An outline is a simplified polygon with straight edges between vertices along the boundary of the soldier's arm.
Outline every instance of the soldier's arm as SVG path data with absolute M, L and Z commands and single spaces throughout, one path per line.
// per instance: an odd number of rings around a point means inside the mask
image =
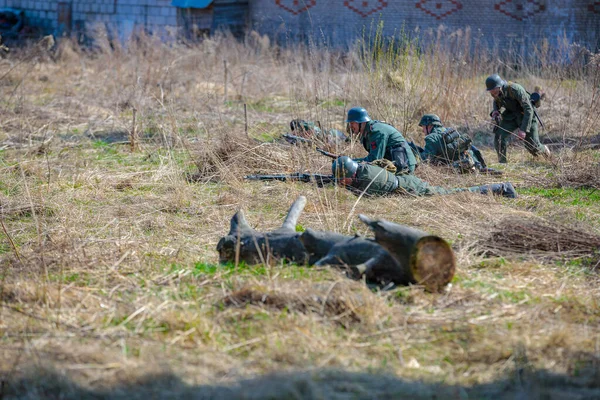
M 523 87 L 515 85 L 512 88 L 515 98 L 521 105 L 524 113 L 522 123 L 520 129 L 525 132 L 529 132 L 531 127 L 532 120 L 534 116 L 533 107 L 531 103 L 530 98 L 528 94 Z
M 442 150 L 440 144 L 435 140 L 431 137 L 425 137 L 425 144 L 423 156 L 424 156 L 423 161 L 428 160 L 430 161 L 437 157 L 442 155 Z
M 492 114 L 495 110 L 496 111 L 500 112 L 500 108 L 497 101 L 494 98 L 493 103 L 493 109 Z
M 367 143 L 369 147 L 369 154 L 361 161 L 370 162 L 379 159 L 384 159 L 388 136 L 380 132 L 370 136 Z

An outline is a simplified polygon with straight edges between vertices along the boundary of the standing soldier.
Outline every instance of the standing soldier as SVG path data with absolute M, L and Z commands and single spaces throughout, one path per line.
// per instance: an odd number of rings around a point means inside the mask
M 423 128 L 423 132 L 425 136 L 425 146 L 420 153 L 422 160 L 433 164 L 450 165 L 460 172 L 463 173 L 475 172 L 475 170 L 485 173 L 495 174 L 499 175 L 502 172 L 488 168 L 481 153 L 472 143 L 471 139 L 468 135 L 461 133 L 453 128 L 445 128 L 437 115 L 433 114 L 424 114 L 418 124 Z
M 414 154 L 406 140 L 398 130 L 392 126 L 383 122 L 371 120 L 366 110 L 361 107 L 354 107 L 349 110 L 347 116 L 347 122 L 349 126 L 349 130 L 352 134 L 357 136 L 365 149 L 369 154 L 363 158 L 353 159 L 358 162 L 360 161 L 371 162 L 380 159 L 386 159 L 394 163 L 399 174 L 411 174 L 414 172 L 417 162 Z
M 499 122 L 498 127 L 495 131 L 495 137 L 494 141 L 497 154 L 500 163 L 507 163 L 506 156 L 509 138 L 514 131 L 518 137 L 524 141 L 526 149 L 534 156 L 541 154 L 547 158 L 551 155 L 548 148 L 540 143 L 538 129 L 538 122 L 532 102 L 529 93 L 520 85 L 515 83 L 503 81 L 497 73 L 488 77 L 485 82 L 487 90 L 494 99 L 493 108 L 491 116 L 494 121 Z
M 332 172 L 338 183 L 356 192 L 372 195 L 406 194 L 416 196 L 443 195 L 465 191 L 483 194 L 489 193 L 515 199 L 518 195 L 510 182 L 463 188 L 448 189 L 438 186 L 433 186 L 413 175 L 394 175 L 388 168 L 363 162 L 359 163 L 346 156 L 341 156 L 332 163 Z M 392 172 L 394 167 L 389 162 Z

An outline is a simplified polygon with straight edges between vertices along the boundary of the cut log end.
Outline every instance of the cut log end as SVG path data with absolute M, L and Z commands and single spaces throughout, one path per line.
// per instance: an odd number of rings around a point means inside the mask
M 410 259 L 410 267 L 413 277 L 417 283 L 423 285 L 429 292 L 440 292 L 452 279 L 455 273 L 456 267 L 456 262 L 454 254 L 449 244 L 441 238 L 433 236 L 427 236 L 419 240 L 416 244 Z

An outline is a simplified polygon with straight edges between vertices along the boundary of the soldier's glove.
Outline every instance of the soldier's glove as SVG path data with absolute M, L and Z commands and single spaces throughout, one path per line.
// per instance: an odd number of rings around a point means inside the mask
M 494 110 L 490 115 L 491 115 L 492 121 L 493 122 L 497 125 L 499 125 L 501 120 L 501 114 L 498 110 Z
M 377 159 L 379 160 L 375 160 L 370 164 L 378 166 L 394 174 L 397 172 L 397 169 L 393 162 L 389 160 L 385 159 Z

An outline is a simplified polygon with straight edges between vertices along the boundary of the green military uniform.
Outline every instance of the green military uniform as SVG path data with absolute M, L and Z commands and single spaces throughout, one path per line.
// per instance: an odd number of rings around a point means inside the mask
M 365 163 L 360 163 L 357 170 L 351 185 L 353 189 L 371 195 L 404 194 L 408 194 L 417 196 L 440 195 L 444 195 L 468 190 L 472 192 L 480 193 L 481 191 L 479 186 L 468 188 L 447 189 L 439 186 L 434 186 L 420 179 L 414 175 L 396 175 L 378 166 Z
M 342 143 L 348 139 L 346 135 L 340 131 L 335 129 L 331 129 L 323 130 L 312 121 L 304 120 L 300 119 L 296 119 L 291 121 L 290 126 L 292 131 L 300 130 L 306 132 L 312 131 L 317 139 L 323 142 L 333 144 L 338 143 Z
M 538 123 L 537 119 L 534 115 L 534 111 L 530 96 L 522 86 L 513 82 L 508 82 L 503 85 L 498 98 L 494 99 L 493 107 L 494 111 L 502 111 L 500 125 L 495 134 L 495 146 L 500 163 L 507 163 L 506 154 L 510 136 L 512 132 L 519 128 L 527 134 L 524 140 L 525 147 L 532 155 L 537 156 L 545 151 L 544 146 L 540 143 L 538 129 Z
M 386 159 L 392 161 L 396 166 L 399 173 L 413 173 L 417 163 L 415 156 L 408 143 L 401 133 L 391 125 L 378 121 L 369 121 L 365 123 L 364 132 L 361 139 L 362 145 L 369 153 L 366 157 L 353 160 L 359 162 L 363 161 L 368 162 L 380 159 Z
M 454 129 L 449 129 L 442 126 L 433 126 L 430 132 L 425 138 L 425 146 L 421 156 L 424 161 L 436 164 L 451 165 L 463 172 L 471 172 L 475 171 L 475 167 L 478 163 L 478 169 L 481 169 L 481 163 L 471 149 L 471 140 L 468 136 L 461 134 Z
M 446 164 L 459 160 L 461 154 L 453 148 L 448 146 L 444 137 L 448 132 L 447 128 L 440 126 L 433 126 L 429 134 L 425 138 L 425 144 L 424 151 L 422 154 L 423 161 L 429 160 L 431 162 L 440 162 Z
M 407 194 L 418 196 L 441 195 L 464 191 L 468 191 L 486 194 L 490 192 L 507 197 L 513 198 L 518 197 L 513 187 L 509 182 L 505 183 L 454 189 L 448 189 L 437 186 L 433 186 L 413 175 L 395 175 L 387 169 L 379 166 L 367 163 L 358 163 L 346 156 L 340 156 L 332 164 L 332 172 L 337 181 L 353 191 L 370 195 Z M 387 160 L 377 160 L 386 162 L 381 164 L 391 163 Z M 395 165 L 390 167 L 394 169 Z

